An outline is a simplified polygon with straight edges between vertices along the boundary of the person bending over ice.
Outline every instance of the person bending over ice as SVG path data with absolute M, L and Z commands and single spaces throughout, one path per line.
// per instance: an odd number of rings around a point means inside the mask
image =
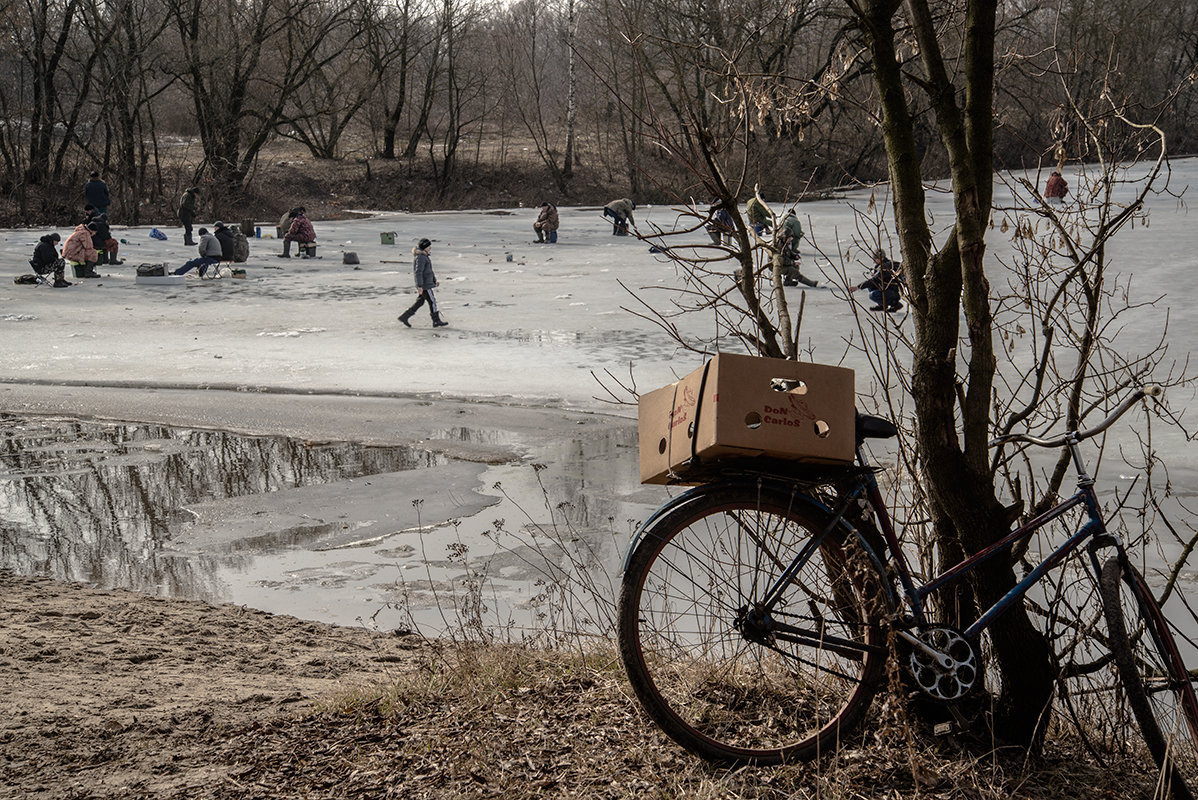
M 901 310 L 900 291 L 904 281 L 901 271 L 901 266 L 889 260 L 883 250 L 879 249 L 874 253 L 875 273 L 862 283 L 852 288 L 854 290 L 867 289 L 871 300 L 876 304 L 869 310 L 891 312 Z

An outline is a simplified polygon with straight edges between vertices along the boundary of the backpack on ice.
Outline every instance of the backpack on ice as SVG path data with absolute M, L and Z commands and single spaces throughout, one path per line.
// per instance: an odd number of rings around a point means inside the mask
M 250 249 L 247 236 L 241 228 L 232 228 L 234 239 L 234 256 L 233 261 L 236 263 L 243 263 L 247 261 Z
M 165 266 L 161 264 L 142 264 L 137 267 L 137 275 L 140 277 L 161 277 L 165 276 Z

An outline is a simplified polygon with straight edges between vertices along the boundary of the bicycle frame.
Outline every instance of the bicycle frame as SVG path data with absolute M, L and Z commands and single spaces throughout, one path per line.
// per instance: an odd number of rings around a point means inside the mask
M 1086 541 L 1107 533 L 1093 486 L 1082 471 L 1077 492 L 973 556 L 967 558 L 924 583 L 916 584 L 875 479 L 870 475 L 860 481 L 857 491 L 863 492 L 875 514 L 893 567 L 909 606 L 910 617 L 919 625 L 929 622 L 925 609 L 926 600 L 931 594 L 958 581 L 982 563 L 999 554 L 1009 551 L 1015 544 L 1027 539 L 1042 527 L 1078 507 L 1085 508 L 1086 520 L 1077 531 L 1041 561 L 1031 572 L 977 618 L 962 634 L 973 641 L 1013 604 L 1017 602 L 1050 571 L 1071 555 Z

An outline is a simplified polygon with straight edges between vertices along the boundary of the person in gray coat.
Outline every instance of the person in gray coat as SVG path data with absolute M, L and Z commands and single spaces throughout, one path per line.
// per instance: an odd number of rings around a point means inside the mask
M 440 327 L 449 325 L 440 316 L 433 290 L 439 285 L 434 274 L 429 252 L 431 248 L 431 241 L 425 237 L 419 241 L 417 247 L 413 249 L 414 263 L 414 277 L 419 296 L 414 304 L 398 317 L 399 321 L 409 328 L 411 327 L 409 320 L 424 303 L 428 301 L 433 327 Z
M 207 271 L 210 266 L 219 264 L 222 256 L 221 244 L 218 239 L 205 228 L 199 228 L 200 239 L 198 247 L 199 256 L 187 262 L 182 266 L 170 273 L 174 275 L 182 275 L 197 267 L 201 278 L 205 277 Z

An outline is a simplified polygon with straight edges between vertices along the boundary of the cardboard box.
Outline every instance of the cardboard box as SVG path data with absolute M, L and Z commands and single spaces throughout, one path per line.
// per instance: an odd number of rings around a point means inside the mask
M 722 353 L 676 383 L 641 396 L 638 411 L 641 482 L 659 484 L 692 482 L 695 474 L 711 464 L 730 459 L 763 458 L 820 463 L 840 464 L 853 462 L 855 446 L 855 379 L 853 370 L 832 366 Z

